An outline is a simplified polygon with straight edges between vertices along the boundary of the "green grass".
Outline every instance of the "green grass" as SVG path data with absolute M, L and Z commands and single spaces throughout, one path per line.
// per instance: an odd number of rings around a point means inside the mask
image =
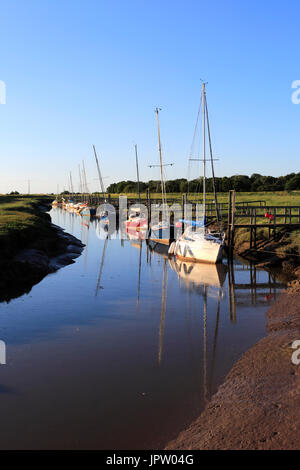
M 32 237 L 41 236 L 50 230 L 50 220 L 49 216 L 38 209 L 38 205 L 42 203 L 49 203 L 51 199 L 46 196 L 0 196 L 0 248 L 1 252 L 6 251 L 15 251 L 16 248 L 25 246 L 26 244 Z
M 236 202 L 263 201 L 268 205 L 291 205 L 300 206 L 300 191 L 280 191 L 276 192 L 236 192 Z M 188 198 L 191 202 L 202 201 L 202 195 L 197 193 L 189 193 Z M 120 194 L 111 194 L 111 198 L 117 198 L 121 195 L 126 195 L 130 199 L 137 199 L 138 197 L 136 193 L 124 193 Z M 167 193 L 167 200 L 180 200 L 182 196 L 182 193 Z M 218 193 L 218 201 L 224 203 L 228 203 L 228 193 Z M 214 197 L 213 193 L 207 193 L 207 202 L 214 202 Z M 161 193 L 151 193 L 151 199 L 161 199 Z M 142 193 L 140 198 L 145 199 L 146 197 L 146 193 Z

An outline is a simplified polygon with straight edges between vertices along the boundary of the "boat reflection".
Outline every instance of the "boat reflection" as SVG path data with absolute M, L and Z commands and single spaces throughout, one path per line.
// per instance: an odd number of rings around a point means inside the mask
M 173 271 L 175 271 L 178 276 L 179 281 L 183 281 L 185 288 L 203 294 L 204 287 L 209 288 L 209 292 L 206 291 L 207 295 L 214 297 L 219 293 L 215 288 L 222 288 L 226 278 L 226 266 L 221 263 L 216 264 L 200 263 L 195 263 L 173 258 L 169 258 L 169 264 Z
M 141 230 L 139 231 L 134 228 L 127 227 L 125 232 L 129 240 L 145 240 L 147 232 L 145 230 Z

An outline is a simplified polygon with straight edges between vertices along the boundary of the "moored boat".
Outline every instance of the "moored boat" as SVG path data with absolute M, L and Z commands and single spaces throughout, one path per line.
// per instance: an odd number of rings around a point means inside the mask
M 200 160 L 203 161 L 203 217 L 201 221 L 182 221 L 187 227 L 181 237 L 170 245 L 169 254 L 173 254 L 179 258 L 196 262 L 217 263 L 221 261 L 225 238 L 225 234 L 221 231 L 220 226 L 219 215 L 215 185 L 214 171 L 211 141 L 206 96 L 205 83 L 202 84 L 202 97 L 201 101 L 203 108 L 203 159 Z M 217 222 L 219 227 L 219 233 L 210 230 L 207 225 L 206 216 L 206 162 L 211 161 L 212 174 L 217 218 Z M 209 142 L 210 157 L 209 161 L 206 157 L 206 124 Z M 198 116 L 201 114 L 199 108 Z
M 140 208 L 138 206 L 137 208 L 133 208 L 129 210 L 128 218 L 125 222 L 126 229 L 129 230 L 143 231 L 147 230 L 148 226 L 148 221 L 146 215 L 142 213 Z

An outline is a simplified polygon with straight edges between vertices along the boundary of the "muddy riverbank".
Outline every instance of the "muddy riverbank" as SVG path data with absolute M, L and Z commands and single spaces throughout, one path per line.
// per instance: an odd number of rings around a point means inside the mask
M 300 282 L 294 280 L 289 284 L 288 288 L 277 300 L 267 313 L 267 327 L 268 335 L 243 355 L 231 370 L 222 386 L 218 390 L 200 417 L 194 422 L 174 440 L 167 445 L 167 449 L 299 449 L 300 445 L 300 365 L 294 365 L 292 361 L 292 355 L 294 351 L 291 347 L 294 341 L 300 340 Z
M 238 233 L 236 239 L 234 249 L 234 254 L 256 265 L 256 267 L 279 272 L 280 273 L 280 277 L 287 282 L 291 280 L 300 278 L 300 249 L 299 242 L 300 236 L 298 231 L 290 231 L 287 230 L 277 234 L 276 241 L 274 238 L 266 239 L 264 238 L 258 239 L 256 248 L 250 248 L 250 244 L 248 240 L 243 241 L 243 233 Z
M 56 271 L 62 267 L 74 262 L 74 259 L 81 255 L 84 245 L 79 240 L 71 235 L 67 234 L 59 227 L 51 223 L 51 217 L 46 213 L 51 207 L 47 202 L 43 201 L 38 201 L 30 206 L 35 218 L 34 223 L 29 227 L 25 225 L 24 229 L 12 230 L 1 240 L 0 257 L 0 301 L 8 301 L 29 292 L 33 286 L 39 282 L 47 275 Z

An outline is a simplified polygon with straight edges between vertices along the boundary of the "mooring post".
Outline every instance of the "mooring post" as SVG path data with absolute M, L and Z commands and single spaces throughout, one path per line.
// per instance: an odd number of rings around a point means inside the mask
M 184 214 L 185 200 L 184 194 L 182 194 L 182 202 L 181 200 L 182 206 L 182 219 L 184 219 Z
M 151 189 L 147 188 L 146 193 L 147 200 L 148 212 L 148 220 L 150 224 L 151 218 L 151 197 L 150 190 Z
M 256 206 L 254 209 L 254 248 L 258 247 L 257 246 L 257 225 L 256 210 Z
M 229 250 L 231 247 L 231 212 L 232 208 L 231 203 L 231 191 L 229 191 L 228 209 L 228 229 L 227 227 L 228 235 L 228 244 Z
M 234 245 L 234 240 L 235 222 L 235 214 L 236 204 L 235 197 L 236 195 L 235 190 L 232 190 L 232 214 L 231 231 L 231 242 L 232 248 Z

